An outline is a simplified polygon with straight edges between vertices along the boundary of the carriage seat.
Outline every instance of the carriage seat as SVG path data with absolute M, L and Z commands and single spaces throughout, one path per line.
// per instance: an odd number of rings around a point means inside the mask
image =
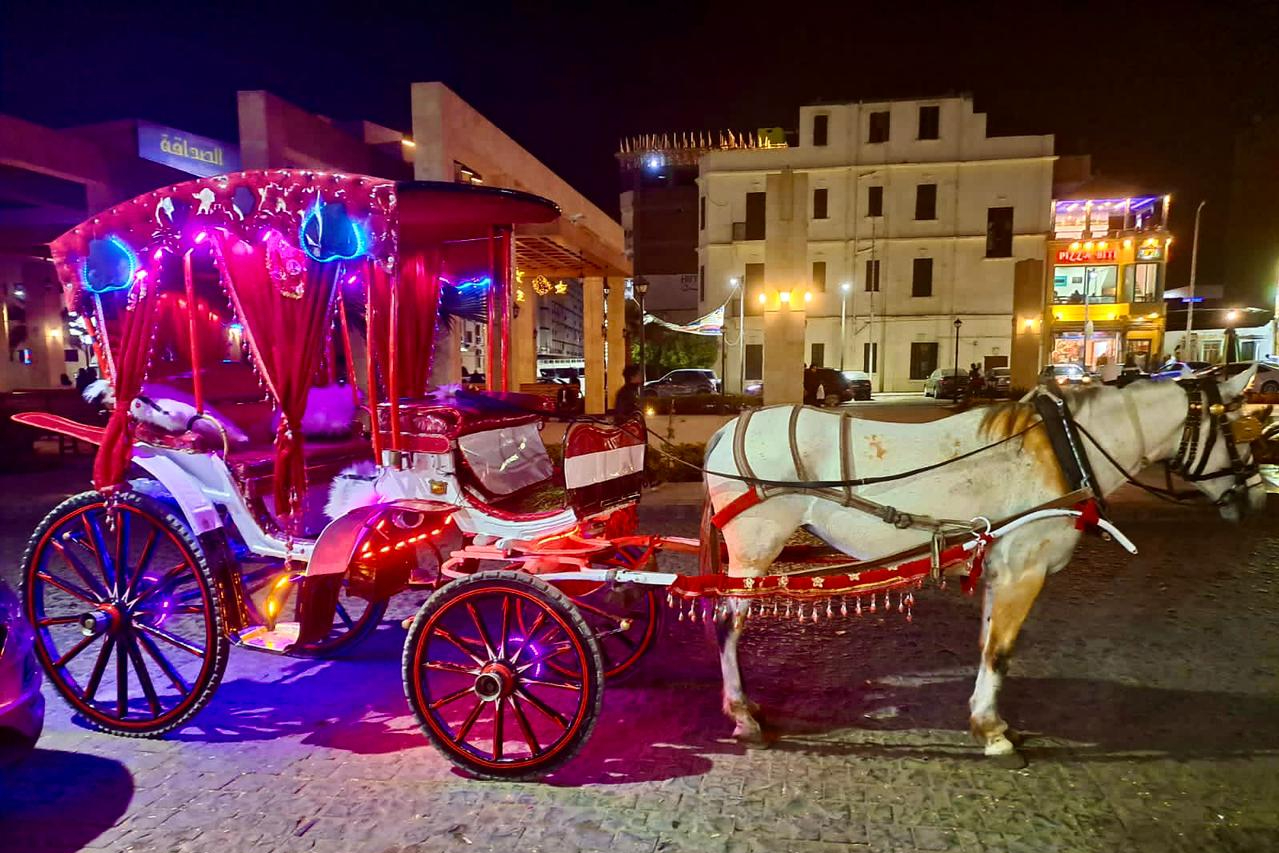
M 369 439 L 362 436 L 355 436 L 344 440 L 324 441 L 313 439 L 304 440 L 303 450 L 308 482 L 314 484 L 327 483 L 343 470 L 354 463 L 374 461 Z M 276 454 L 273 443 L 264 447 L 259 445 L 232 451 L 226 459 L 228 468 L 248 497 L 256 497 L 271 492 Z

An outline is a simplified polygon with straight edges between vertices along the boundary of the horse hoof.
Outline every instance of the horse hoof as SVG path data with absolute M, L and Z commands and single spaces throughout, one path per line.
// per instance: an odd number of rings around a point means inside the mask
M 1004 737 L 1016 747 L 1021 747 L 1025 741 L 1027 736 L 1024 732 L 1009 727 L 1004 732 Z
M 734 738 L 738 744 L 748 749 L 754 749 L 761 750 L 768 749 L 770 745 L 769 741 L 764 737 L 763 732 L 759 730 L 752 731 L 734 732 Z
M 1015 751 L 992 755 L 988 755 L 987 759 L 990 764 L 995 767 L 1008 770 L 1019 770 L 1025 768 L 1028 762 L 1024 756 L 1019 752 Z

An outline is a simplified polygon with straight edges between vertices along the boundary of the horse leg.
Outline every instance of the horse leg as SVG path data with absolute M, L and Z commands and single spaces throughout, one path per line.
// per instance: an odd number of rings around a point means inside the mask
M 728 602 L 729 617 L 722 621 L 716 620 L 714 626 L 720 657 L 723 685 L 723 712 L 735 722 L 734 737 L 745 743 L 761 743 L 763 739 L 761 727 L 755 716 L 759 708 L 745 696 L 737 653 L 738 643 L 744 628 L 747 602 L 731 598 Z
M 1018 634 L 1044 584 L 1046 569 L 1040 565 L 1014 573 L 995 576 L 985 589 L 982 637 L 982 658 L 970 704 L 972 734 L 983 746 L 986 755 L 999 758 L 1000 763 L 1016 767 L 1024 766 L 1024 760 L 1017 752 L 1007 724 L 999 715 L 997 708 L 998 692 Z

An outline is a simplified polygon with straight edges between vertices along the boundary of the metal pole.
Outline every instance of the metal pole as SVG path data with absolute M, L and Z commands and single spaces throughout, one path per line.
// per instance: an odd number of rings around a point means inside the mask
M 745 283 L 744 279 L 738 282 L 739 295 L 739 394 L 745 394 L 745 328 L 746 324 L 745 313 Z
M 954 323 L 955 332 L 954 353 L 954 364 L 956 376 L 958 374 L 959 342 L 960 335 L 960 331 L 963 321 L 957 318 Z
M 849 289 L 847 285 L 841 285 L 841 303 L 840 326 L 840 354 L 839 365 L 842 372 L 845 368 L 846 336 L 846 301 Z
M 647 287 L 646 286 L 638 288 L 639 294 L 639 305 L 641 313 L 640 322 L 639 357 L 641 370 L 642 382 L 647 382 L 646 355 L 646 328 L 645 319 L 646 315 L 645 304 L 645 294 Z
M 1195 301 L 1196 275 L 1201 213 L 1207 200 L 1203 200 L 1197 205 L 1192 244 L 1192 255 L 1189 282 L 1190 300 L 1188 304 L 1186 328 L 1186 355 L 1182 361 L 1198 361 L 1198 355 L 1197 348 L 1193 334 L 1193 316 Z

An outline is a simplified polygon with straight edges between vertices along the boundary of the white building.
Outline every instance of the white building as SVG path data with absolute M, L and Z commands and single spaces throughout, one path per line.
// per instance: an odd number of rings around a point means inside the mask
M 959 364 L 1005 365 L 1010 354 L 1014 266 L 1019 259 L 1043 259 L 1051 212 L 1054 136 L 988 137 L 985 114 L 974 112 L 970 97 L 801 107 L 798 145 L 785 148 L 713 151 L 700 159 L 699 259 L 702 282 L 699 310 L 704 313 L 731 299 L 724 362 L 728 390 L 741 389 L 743 363 L 747 381 L 763 378 L 765 315 L 772 310 L 806 311 L 803 362 L 872 372 L 876 391 L 917 391 L 934 368 L 951 367 L 955 359 L 955 321 L 960 319 Z M 777 266 L 790 270 L 784 282 L 768 271 L 764 234 L 773 227 L 806 241 L 808 280 L 794 280 L 796 264 L 786 253 L 775 255 Z M 806 222 L 794 222 L 792 199 L 766 200 L 766 177 L 791 170 L 796 180 L 774 184 L 808 193 Z M 740 345 L 738 306 L 745 303 L 745 347 Z M 765 387 L 768 400 L 784 399 Z M 781 357 L 789 360 L 799 350 L 790 348 Z

